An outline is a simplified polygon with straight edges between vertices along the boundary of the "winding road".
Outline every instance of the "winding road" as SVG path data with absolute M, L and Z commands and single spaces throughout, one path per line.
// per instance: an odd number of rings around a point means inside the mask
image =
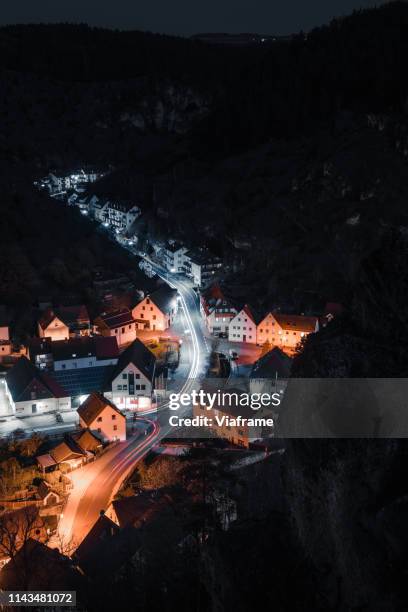
M 94 462 L 74 471 L 70 475 L 73 485 L 69 498 L 60 519 L 57 538 L 60 544 L 74 548 L 78 546 L 96 521 L 101 510 L 105 510 L 123 482 L 135 466 L 159 440 L 170 433 L 171 428 L 166 421 L 160 426 L 158 420 L 146 417 L 137 418 L 138 435 L 130 437 L 126 442 L 117 443 Z M 197 302 L 197 296 L 187 282 L 173 276 L 169 276 L 163 269 L 153 264 L 156 273 L 171 286 L 177 289 L 180 297 L 181 313 L 188 330 L 182 349 L 181 365 L 177 371 L 177 380 L 180 392 L 188 392 L 199 386 L 198 382 L 204 371 L 205 363 L 204 356 L 209 352 L 203 330 L 202 321 Z M 157 411 L 162 412 L 168 410 L 168 403 L 164 402 Z

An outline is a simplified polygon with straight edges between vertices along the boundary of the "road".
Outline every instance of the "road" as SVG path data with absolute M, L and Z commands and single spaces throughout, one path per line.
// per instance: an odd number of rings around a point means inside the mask
M 105 510 L 125 479 L 136 465 L 158 441 L 172 431 L 165 419 L 160 428 L 157 420 L 142 418 L 136 422 L 141 427 L 146 427 L 140 435 L 117 444 L 94 462 L 71 473 L 73 487 L 59 524 L 58 540 L 78 546 L 97 519 L 101 510 Z M 181 316 L 188 331 L 182 346 L 182 359 L 173 384 L 177 386 L 180 392 L 188 392 L 195 388 L 199 388 L 199 381 L 206 368 L 206 358 L 209 348 L 206 342 L 196 294 L 187 282 L 173 276 L 169 277 L 163 270 L 157 267 L 156 271 L 167 282 L 178 290 L 180 298 Z M 160 411 L 164 411 L 168 408 L 166 402 L 160 406 Z M 184 414 L 188 412 L 188 407 Z

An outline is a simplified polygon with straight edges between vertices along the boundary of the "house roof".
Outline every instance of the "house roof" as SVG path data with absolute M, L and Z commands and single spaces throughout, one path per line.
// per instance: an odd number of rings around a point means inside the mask
M 43 330 L 47 329 L 52 322 L 55 318 L 59 318 L 57 316 L 52 308 L 48 308 L 42 315 L 38 321 L 38 322 L 40 326 Z
M 117 517 L 120 527 L 125 527 L 129 525 L 138 527 L 149 521 L 157 514 L 162 511 L 163 507 L 168 505 L 170 499 L 167 495 L 153 496 L 150 491 L 143 491 L 137 495 L 115 500 L 111 503 Z
M 11 560 L 5 565 L 0 574 L 0 587 L 4 590 L 19 590 L 24 589 L 39 590 L 77 590 L 82 579 L 81 574 L 74 568 L 70 559 L 64 556 L 55 548 L 51 548 L 36 540 L 29 538 Z M 26 581 L 23 585 L 22 578 L 26 573 L 27 563 L 31 569 Z
M 153 382 L 154 378 L 156 359 L 155 355 L 137 338 L 121 355 L 112 373 L 111 381 L 126 368 L 131 363 L 139 369 L 141 373 L 145 375 L 150 382 Z
M 134 321 L 132 314 L 130 310 L 126 308 L 107 313 L 100 314 L 97 318 L 95 322 L 97 324 L 102 323 L 102 325 L 107 327 L 110 329 L 114 329 L 121 326 L 128 324 L 135 322 Z
M 176 243 L 171 244 L 169 243 L 165 246 L 165 250 L 170 252 L 174 253 L 184 248 L 185 248 L 184 245 L 174 242 Z
M 43 469 L 56 465 L 56 461 L 54 459 L 51 455 L 47 453 L 47 454 L 40 455 L 36 457 L 36 460 L 40 467 Z
M 98 359 L 113 359 L 119 357 L 119 351 L 116 338 L 112 337 L 94 336 L 96 337 L 89 337 L 71 338 L 66 340 L 50 341 L 46 339 L 35 338 L 30 342 L 29 349 L 31 359 L 37 355 L 48 354 L 52 355 L 54 361 L 62 361 L 74 358 L 81 358 L 94 356 Z
M 100 393 L 98 392 L 94 392 L 80 405 L 77 411 L 79 415 L 88 426 L 92 424 L 97 417 L 102 413 L 104 409 L 108 406 L 115 410 L 121 417 L 125 418 L 121 411 L 111 402 Z
M 49 452 L 57 464 L 66 461 L 79 458 L 85 455 L 85 453 L 74 440 L 68 437 Z
M 86 306 L 81 304 L 82 305 L 65 306 L 61 306 L 56 309 L 55 313 L 59 319 L 69 326 L 77 324 L 88 324 L 89 326 L 90 320 L 89 315 Z
M 90 451 L 94 451 L 102 445 L 102 443 L 100 439 L 88 429 L 85 429 L 81 431 L 70 435 L 70 436 L 77 444 L 82 450 L 86 452 Z
M 139 538 L 135 529 L 131 527 L 122 529 L 107 517 L 103 514 L 97 520 L 92 528 L 75 552 L 75 559 L 81 569 L 89 576 L 96 576 L 100 579 L 102 575 L 111 578 L 113 573 L 118 570 L 126 563 L 128 563 L 132 556 L 140 547 Z
M 85 368 L 76 368 L 53 371 L 52 376 L 67 392 L 71 397 L 88 395 L 95 391 L 108 391 L 112 388 L 110 387 L 111 375 L 116 365 L 105 365 Z
M 163 313 L 167 314 L 171 311 L 174 306 L 174 301 L 177 295 L 177 290 L 172 288 L 167 285 L 164 285 L 147 296 Z
M 59 498 L 59 494 L 54 491 L 53 490 L 50 484 L 43 480 L 38 487 L 37 491 L 37 495 L 42 499 L 45 499 L 51 492 Z
M 251 319 L 251 320 L 256 326 L 262 319 L 262 317 L 251 307 L 247 304 L 245 304 L 241 310 L 240 312 L 243 312 L 247 317 Z
M 67 397 L 68 393 L 56 380 L 49 375 L 40 371 L 23 355 L 7 374 L 6 379 L 7 385 L 14 401 L 26 401 L 32 399 L 31 392 L 35 391 L 39 399 L 55 397 Z
M 314 316 L 294 315 L 288 315 L 277 313 L 273 313 L 273 315 L 278 324 L 282 327 L 282 329 L 288 330 L 308 332 L 315 332 L 318 319 Z
M 255 379 L 274 379 L 277 375 L 279 379 L 284 379 L 289 378 L 292 364 L 292 359 L 288 356 L 279 348 L 275 347 L 270 351 L 257 360 L 253 366 L 250 374 L 250 378 Z

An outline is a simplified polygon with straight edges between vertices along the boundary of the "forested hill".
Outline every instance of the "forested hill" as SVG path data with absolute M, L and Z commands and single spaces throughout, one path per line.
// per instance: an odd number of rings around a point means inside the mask
M 408 56 L 408 5 L 404 2 L 394 2 L 378 8 L 355 12 L 346 18 L 336 19 L 329 25 L 315 29 L 306 36 L 299 34 L 288 42 L 238 48 L 208 45 L 199 41 L 135 31 L 115 31 L 68 24 L 7 26 L 0 29 L 0 69 L 32 73 L 59 81 L 81 82 L 118 80 L 148 77 L 154 84 L 158 79 L 168 78 L 193 87 L 210 96 L 213 100 L 212 113 L 197 128 L 196 150 L 227 153 L 264 142 L 273 136 L 292 136 L 321 122 L 334 119 L 340 111 L 375 112 L 403 112 L 405 108 L 408 91 L 408 81 L 404 77 Z

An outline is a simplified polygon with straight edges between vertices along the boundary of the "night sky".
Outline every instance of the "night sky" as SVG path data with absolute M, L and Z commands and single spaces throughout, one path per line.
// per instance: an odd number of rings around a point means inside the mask
M 332 17 L 347 14 L 353 10 L 381 4 L 381 0 L 194 0 L 14 0 L 3 4 L 0 16 L 0 24 L 39 22 L 86 22 L 92 25 L 125 29 L 139 29 L 172 34 L 187 35 L 200 32 L 254 32 L 270 34 L 285 34 L 295 32 L 301 29 L 306 31 L 315 26 L 328 22 Z

